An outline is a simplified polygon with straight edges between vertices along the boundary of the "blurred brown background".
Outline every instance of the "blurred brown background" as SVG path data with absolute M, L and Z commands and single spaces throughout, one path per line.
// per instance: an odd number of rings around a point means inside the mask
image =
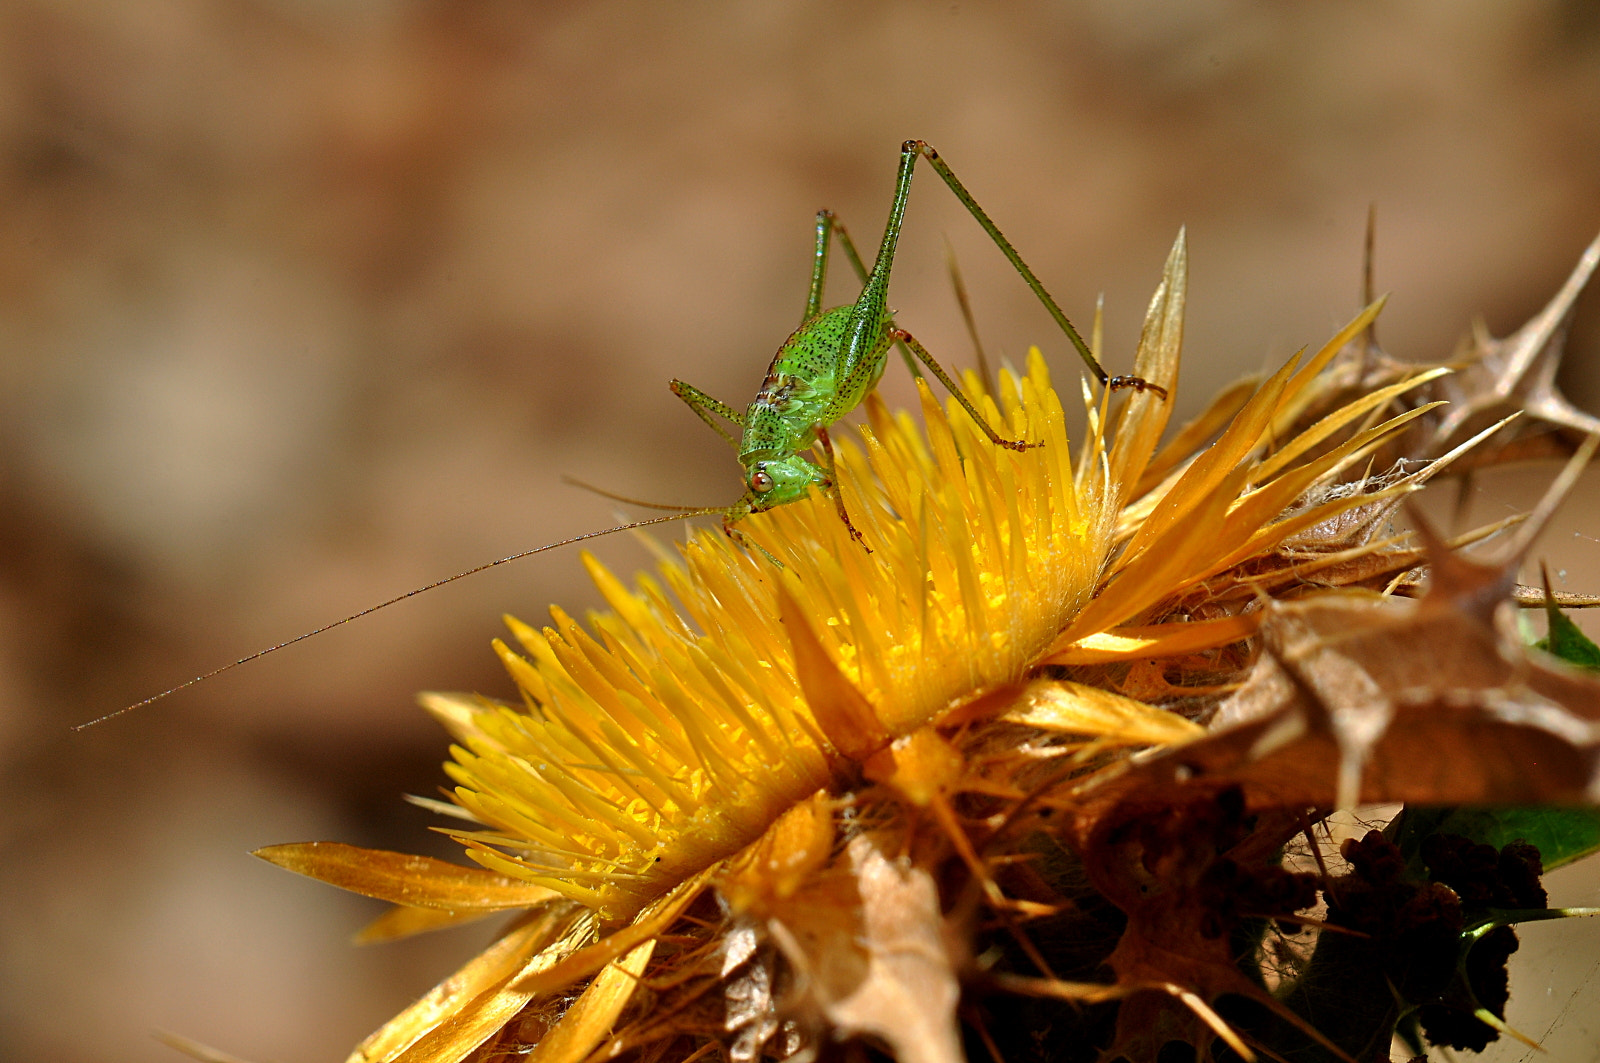
M 731 454 L 665 388 L 677 374 L 739 405 L 803 307 L 814 210 L 833 206 L 867 247 L 877 242 L 900 141 L 921 136 L 938 147 L 1080 322 L 1104 290 L 1112 371 L 1126 369 L 1142 309 L 1176 229 L 1187 224 L 1192 253 L 1184 412 L 1222 381 L 1320 341 L 1356 309 L 1364 212 L 1378 204 L 1378 288 L 1395 291 L 1378 335 L 1401 358 L 1443 358 L 1476 312 L 1504 335 L 1545 302 L 1600 226 L 1600 10 L 1588 2 L 982 2 L 428 3 L 405 0 L 4 0 L 0 5 L 0 996 L 0 1057 L 22 1060 L 175 1060 L 146 1033 L 169 1028 L 255 1060 L 334 1060 L 478 946 L 484 928 L 369 951 L 344 942 L 379 907 L 288 876 L 244 855 L 262 844 L 319 838 L 450 855 L 401 795 L 441 784 L 442 736 L 411 702 L 417 688 L 508 690 L 486 645 L 505 609 L 538 621 L 546 603 L 594 604 L 572 551 L 555 552 L 443 589 L 81 735 L 67 727 L 434 577 L 611 522 L 617 506 L 560 485 L 563 473 L 666 502 L 719 503 L 738 493 Z M 969 352 L 944 275 L 943 238 L 958 250 L 990 350 L 1016 357 L 1037 340 L 1069 382 L 1079 368 L 1020 282 L 925 169 L 913 195 L 893 287 L 902 322 L 959 365 Z M 1600 587 L 1600 524 L 1569 511 L 1545 553 L 1569 590 Z M 1575 402 L 1600 408 L 1600 302 L 1588 297 L 1564 379 Z M 1552 979 L 1555 1006 L 1596 969 L 1600 937 L 1561 929 L 1574 969 Z M 595 548 L 627 571 L 645 555 L 621 536 Z M 1529 499 L 1549 471 L 1506 480 Z M 893 364 L 884 385 L 897 402 L 910 390 Z M 1600 893 L 1578 883 L 1562 899 L 1596 904 Z M 1513 991 L 1544 998 L 1538 976 Z

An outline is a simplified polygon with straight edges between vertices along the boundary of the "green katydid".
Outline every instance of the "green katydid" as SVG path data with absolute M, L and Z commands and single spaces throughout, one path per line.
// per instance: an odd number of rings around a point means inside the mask
M 882 377 L 891 341 L 916 356 L 942 383 L 996 445 L 1018 450 L 1036 445 L 1005 439 L 988 423 L 942 367 L 911 334 L 897 327 L 887 303 L 889 282 L 917 158 L 924 158 L 1009 260 L 1066 335 L 1097 380 L 1109 389 L 1131 388 L 1167 396 L 1165 389 L 1137 377 L 1108 375 L 1070 321 L 1024 260 L 933 148 L 918 139 L 903 143 L 890 214 L 873 268 L 868 273 L 844 229 L 827 209 L 818 213 L 811 285 L 802 322 L 775 354 L 760 391 L 743 414 L 679 379 L 670 388 L 703 420 L 735 447 L 745 472 L 746 492 L 723 512 L 723 529 L 737 541 L 745 541 L 732 525 L 748 515 L 799 500 L 814 486 L 831 493 L 842 521 L 858 543 L 863 538 L 852 524 L 835 481 L 834 453 L 827 428 L 857 407 Z M 825 310 L 821 307 L 831 239 L 836 235 L 864 284 L 856 303 Z M 743 429 L 738 440 L 717 418 Z M 805 453 L 815 447 L 821 454 L 820 464 Z M 916 374 L 915 364 L 908 355 L 907 366 Z
M 845 230 L 826 209 L 817 213 L 812 278 L 802 323 L 778 350 L 757 396 L 743 414 L 680 380 L 671 381 L 671 389 L 734 447 L 745 470 L 746 493 L 730 507 L 651 507 L 676 510 L 673 514 L 587 533 L 510 555 L 429 584 L 231 662 L 146 699 L 76 727 L 82 729 L 159 700 L 206 679 L 439 586 L 515 560 L 593 538 L 698 515 L 721 514 L 724 531 L 738 543 L 752 545 L 733 525 L 748 515 L 799 500 L 814 486 L 831 493 L 841 519 L 858 543 L 862 537 L 850 521 L 835 480 L 833 451 L 827 428 L 857 407 L 882 377 L 891 343 L 899 346 L 913 375 L 917 373 L 913 355 L 939 379 L 996 445 L 1018 450 L 1040 445 L 1004 439 L 985 420 L 944 369 L 912 335 L 896 326 L 887 304 L 889 280 L 917 157 L 925 158 L 1012 264 L 1065 334 L 1098 381 L 1108 389 L 1130 388 L 1167 397 L 1166 389 L 1137 377 L 1108 375 L 1067 317 L 1011 244 L 930 145 L 910 139 L 903 144 L 890 215 L 873 268 L 869 273 Z M 821 307 L 831 242 L 836 236 L 864 285 L 856 303 L 825 310 Z M 718 421 L 719 417 L 743 430 L 739 440 Z M 814 446 L 821 450 L 821 465 L 805 455 Z M 624 502 L 651 505 L 599 491 Z

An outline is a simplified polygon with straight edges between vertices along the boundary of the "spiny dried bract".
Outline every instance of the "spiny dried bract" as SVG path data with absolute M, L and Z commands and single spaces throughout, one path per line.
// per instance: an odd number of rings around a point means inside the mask
M 393 890 L 295 846 L 273 851 L 278 863 L 400 903 L 386 936 L 452 921 L 429 910 L 525 908 L 498 943 L 358 1048 L 360 1063 L 532 1057 L 542 1063 L 622 1058 L 673 1063 L 717 1051 L 736 1061 L 810 1059 L 838 1040 L 856 1040 L 910 1063 L 949 1063 L 990 1052 L 1009 1060 L 1155 1059 L 1172 1039 L 1249 1056 L 1276 1043 L 1341 1051 L 1292 1005 L 1327 934 L 1313 902 L 1336 887 L 1314 861 L 1286 868 L 1282 854 L 1311 836 L 1323 862 L 1338 860 L 1319 823 L 1351 802 L 1589 799 L 1600 742 L 1600 683 L 1529 659 L 1501 617 L 1514 570 L 1462 561 L 1434 537 L 1420 545 L 1388 527 L 1398 503 L 1487 435 L 1442 430 L 1440 406 L 1419 399 L 1449 372 L 1355 355 L 1376 303 L 1305 361 L 1227 393 L 1158 451 L 1171 404 L 1142 393 L 1085 398 L 1086 430 L 1076 453 L 1041 357 L 991 399 L 970 376 L 984 418 L 1041 448 L 997 448 L 962 409 L 922 393 L 922 427 L 869 397 L 860 446 L 839 446 L 839 488 L 872 554 L 855 546 L 827 498 L 810 498 L 741 521 L 757 551 L 705 532 L 632 590 L 585 558 L 612 611 L 579 625 L 557 609 L 545 631 L 510 622 L 521 653 L 496 645 L 523 699 L 517 708 L 456 694 L 424 698 L 453 735 L 456 835 L 485 870 L 418 868 L 419 890 Z M 1151 305 L 1133 368 L 1163 388 L 1176 383 L 1187 263 L 1180 236 Z M 1426 564 L 1435 580 L 1420 602 L 1391 595 Z M 1471 749 L 1464 771 L 1432 770 L 1439 753 Z M 1415 438 L 1428 440 L 1427 461 L 1400 461 Z

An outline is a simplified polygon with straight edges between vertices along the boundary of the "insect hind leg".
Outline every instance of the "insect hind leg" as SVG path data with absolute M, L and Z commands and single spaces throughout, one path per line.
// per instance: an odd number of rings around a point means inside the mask
M 1054 299 L 1014 247 L 933 147 L 920 140 L 908 140 L 902 146 L 902 154 L 913 153 L 925 159 L 969 213 L 976 220 L 1058 325 L 1097 380 L 1109 388 L 1133 388 L 1141 392 L 1154 391 L 1164 399 L 1168 397 L 1164 387 L 1133 376 L 1111 377 L 1100 364 L 1087 344 Z

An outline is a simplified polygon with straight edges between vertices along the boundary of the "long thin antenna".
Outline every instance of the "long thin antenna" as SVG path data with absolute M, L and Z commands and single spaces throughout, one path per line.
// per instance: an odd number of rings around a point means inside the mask
M 82 724 L 76 725 L 71 730 L 81 731 L 158 701 L 196 684 L 267 655 L 425 592 L 500 565 L 554 549 L 618 532 L 632 530 L 700 515 L 725 512 L 722 508 L 712 507 L 686 511 L 586 533 L 507 556 L 430 583 L 285 641 L 253 653 L 184 682 L 153 696 Z
M 696 513 L 718 512 L 721 508 L 697 508 L 680 505 L 657 503 L 621 495 L 596 486 L 570 475 L 564 475 L 560 478 L 565 484 L 579 488 L 608 499 L 622 503 L 646 508 L 684 513 L 692 509 Z
M 1376 202 L 1369 202 L 1365 232 L 1362 283 L 1362 307 L 1369 306 L 1374 302 L 1376 216 Z M 1374 322 L 1369 322 L 1359 337 L 1358 387 L 1365 377 L 1371 353 L 1377 342 Z

